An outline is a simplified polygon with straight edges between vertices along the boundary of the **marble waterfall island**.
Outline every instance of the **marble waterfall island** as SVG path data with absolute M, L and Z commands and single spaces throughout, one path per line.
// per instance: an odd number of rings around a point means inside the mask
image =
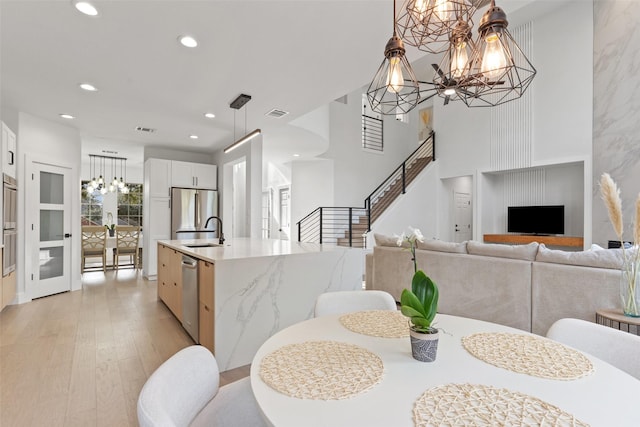
M 217 244 L 217 240 L 172 240 L 159 242 L 159 259 L 162 247 L 199 259 L 204 264 L 213 264 L 212 279 L 199 281 L 201 292 L 209 286 L 213 287 L 213 340 L 214 354 L 222 371 L 249 364 L 262 343 L 278 331 L 293 324 L 312 317 L 316 298 L 320 294 L 325 292 L 362 289 L 364 257 L 363 249 L 268 239 L 233 238 L 226 241 L 223 246 L 188 247 L 198 245 Z M 179 265 L 171 265 L 171 270 L 180 269 Z M 160 276 L 157 285 L 161 286 Z

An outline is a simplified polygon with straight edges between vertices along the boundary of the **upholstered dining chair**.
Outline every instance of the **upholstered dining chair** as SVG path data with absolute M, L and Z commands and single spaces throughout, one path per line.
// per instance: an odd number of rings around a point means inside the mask
M 138 260 L 139 253 L 138 249 L 140 232 L 140 226 L 116 226 L 115 232 L 116 236 L 116 245 L 113 256 L 113 262 L 114 268 L 119 269 L 119 257 L 125 255 L 130 256 L 131 262 L 134 268 L 138 268 L 139 264 L 139 258 Z
M 194 345 L 182 349 L 157 368 L 147 380 L 140 393 L 137 405 L 138 420 L 141 427 L 184 427 L 188 426 L 255 427 L 266 426 L 252 392 L 249 376 L 219 388 L 219 370 L 216 360 L 209 350 L 199 345 Z
M 565 318 L 556 321 L 548 330 L 547 337 L 592 355 L 640 379 L 640 362 L 638 358 L 640 351 L 640 336 L 588 321 L 570 318 Z
M 392 295 L 386 292 L 377 290 L 358 290 L 356 291 L 340 291 L 323 293 L 318 296 L 315 303 L 314 316 L 317 317 L 328 315 L 346 313 L 365 310 L 397 310 L 397 305 Z
M 106 245 L 107 231 L 104 226 L 82 226 L 81 230 L 82 236 L 82 249 L 81 272 L 86 271 L 86 258 L 91 257 L 100 257 L 102 260 L 102 266 L 103 272 L 106 272 Z

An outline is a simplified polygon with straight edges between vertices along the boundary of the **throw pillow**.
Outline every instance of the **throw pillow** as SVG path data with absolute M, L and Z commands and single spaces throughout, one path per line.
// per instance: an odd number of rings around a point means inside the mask
M 417 249 L 436 251 L 441 252 L 458 253 L 467 254 L 467 241 L 460 243 L 443 241 L 434 239 L 426 240 L 423 242 L 417 242 Z
M 553 250 L 549 249 L 543 244 L 541 244 L 538 253 L 536 257 L 536 261 L 541 262 L 573 265 L 611 269 L 621 269 L 623 262 L 622 249 L 607 249 L 588 251 L 580 251 L 572 252 L 560 250 Z
M 467 249 L 469 254 L 506 258 L 528 260 L 533 261 L 536 257 L 539 245 L 537 242 L 533 242 L 526 245 L 510 245 L 502 244 L 484 243 L 476 241 L 469 241 L 467 244 Z

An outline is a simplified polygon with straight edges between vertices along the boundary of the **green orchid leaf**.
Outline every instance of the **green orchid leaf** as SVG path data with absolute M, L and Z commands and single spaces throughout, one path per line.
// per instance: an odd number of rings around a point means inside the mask
M 431 323 L 430 321 L 422 317 L 411 317 L 411 322 L 415 325 L 421 328 L 429 328 Z
M 414 275 L 412 281 L 412 290 L 413 294 L 417 297 L 420 303 L 424 305 L 426 294 L 427 282 L 428 278 L 422 270 L 418 270 Z
M 437 312 L 438 303 L 439 297 L 439 290 L 435 283 L 428 277 L 427 294 L 429 298 L 425 307 L 426 317 L 430 323 L 434 318 Z
M 407 289 L 404 289 L 401 295 L 401 312 L 402 308 L 406 307 L 420 314 L 420 316 L 424 317 L 426 316 L 426 312 L 424 307 L 420 301 L 415 294 Z M 411 314 L 407 316 L 412 316 Z
M 401 305 L 401 312 L 404 316 L 412 318 L 415 317 L 422 316 L 422 313 L 416 310 L 409 306 L 403 305 Z

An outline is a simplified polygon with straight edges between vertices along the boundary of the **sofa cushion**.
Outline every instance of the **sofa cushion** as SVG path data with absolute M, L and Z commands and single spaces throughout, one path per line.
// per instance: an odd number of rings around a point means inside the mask
M 539 262 L 562 264 L 600 268 L 613 269 L 621 269 L 623 262 L 623 258 L 622 249 L 608 249 L 570 252 L 559 250 L 553 250 L 546 248 L 545 244 L 540 244 L 539 250 L 535 260 Z M 630 255 L 629 249 L 627 255 Z
M 458 253 L 467 254 L 467 241 L 460 243 L 443 241 L 434 239 L 426 240 L 423 242 L 417 242 L 417 247 L 418 249 L 435 251 L 439 252 Z
M 390 236 L 374 233 L 374 241 L 377 246 L 385 246 L 398 247 L 397 241 L 399 237 Z M 410 248 L 409 243 L 405 240 L 403 240 L 401 246 L 401 247 L 406 248 Z
M 510 245 L 502 244 L 484 243 L 476 241 L 469 241 L 467 244 L 467 250 L 469 254 L 506 258 L 528 260 L 533 261 L 536 257 L 539 245 L 537 242 L 533 242 L 526 245 Z

